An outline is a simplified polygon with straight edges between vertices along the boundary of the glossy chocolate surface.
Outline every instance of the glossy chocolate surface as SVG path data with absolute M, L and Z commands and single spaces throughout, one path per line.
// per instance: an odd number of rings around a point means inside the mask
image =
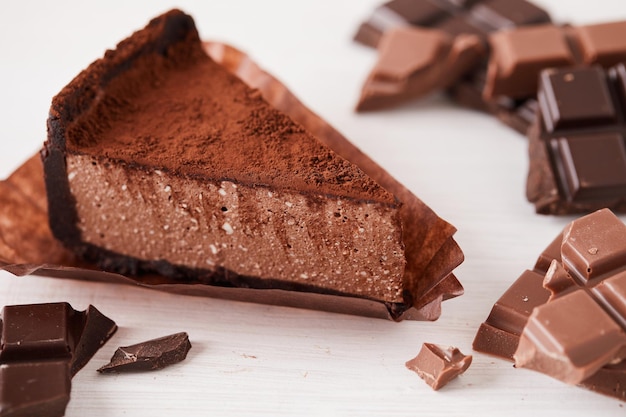
M 483 93 L 486 99 L 493 99 L 498 96 L 504 96 L 515 99 L 531 97 L 536 94 L 538 74 L 546 68 L 566 67 L 578 64 L 584 67 L 599 65 L 606 67 L 612 66 L 626 59 L 626 20 L 592 25 L 575 27 L 571 26 L 559 26 L 550 24 L 527 27 L 520 27 L 513 30 L 502 31 L 491 34 L 489 38 L 491 49 L 486 82 Z
M 0 415 L 9 417 L 59 417 L 65 415 L 65 409 L 70 399 L 71 379 L 67 360 L 47 360 L 49 361 L 17 362 L 0 364 Z
M 117 328 L 114 322 L 109 319 L 92 306 L 85 311 L 76 311 L 67 303 L 47 303 L 39 304 L 5 306 L 2 311 L 0 346 L 0 416 L 30 416 L 51 417 L 62 416 L 70 397 L 71 379 L 112 335 Z
M 465 355 L 456 347 L 443 346 L 430 343 L 424 343 L 418 355 L 414 358 L 406 363 L 407 368 L 414 371 L 434 390 L 438 390 L 467 370 L 471 364 L 472 360 L 472 355 Z
M 184 332 L 174 334 L 125 347 L 119 347 L 114 354 L 109 363 L 98 369 L 98 372 L 105 373 L 110 373 L 157 370 L 178 363 L 185 359 L 191 346 L 188 335 Z
M 624 81 L 626 77 L 626 67 L 622 63 L 608 70 L 595 66 L 545 70 L 540 74 L 538 95 L 539 103 L 539 118 L 530 133 L 530 167 L 527 188 L 527 197 L 535 204 L 537 212 L 544 214 L 561 214 L 587 212 L 606 207 L 618 212 L 624 212 L 626 204 L 626 90 Z
M 80 335 L 82 325 L 80 318 L 72 308 L 66 303 L 55 303 L 53 304 L 39 304 L 27 306 L 5 306 L 2 312 L 2 334 L 0 342 L 0 362 L 4 363 L 13 361 L 28 360 L 34 357 L 63 358 L 70 358 L 75 346 L 76 340 Z
M 625 226 L 610 210 L 602 210 L 573 221 L 539 256 L 533 271 L 526 271 L 496 303 L 488 318 L 478 331 L 472 348 L 512 361 L 514 354 L 525 365 L 571 383 L 621 399 L 626 399 L 626 362 L 620 360 L 624 354 L 626 302 L 626 274 L 626 241 L 624 237 Z

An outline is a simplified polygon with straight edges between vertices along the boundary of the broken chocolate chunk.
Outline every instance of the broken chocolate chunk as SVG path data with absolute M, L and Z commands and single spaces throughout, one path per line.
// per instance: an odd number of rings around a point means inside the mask
M 453 379 L 466 371 L 472 362 L 472 355 L 464 355 L 457 347 L 447 347 L 429 343 L 424 343 L 418 355 L 413 359 L 406 363 L 407 368 L 414 371 L 429 385 L 435 390 L 440 389 Z
M 98 372 L 105 373 L 156 370 L 175 364 L 184 360 L 191 346 L 188 336 L 186 332 L 181 332 L 175 334 L 151 340 L 130 346 L 118 348 L 111 359 L 110 363 L 98 369 Z
M 453 85 L 459 78 L 477 65 L 485 53 L 484 45 L 476 35 L 462 34 L 455 37 L 442 30 L 411 28 L 398 28 L 385 33 L 378 46 L 379 58 L 364 84 L 357 107 L 358 111 L 376 110 L 401 103 Z
M 565 228 L 561 248 L 561 262 L 553 260 L 544 280 L 544 285 L 552 294 L 548 302 L 535 308 L 520 336 L 520 341 L 514 356 L 516 365 L 537 370 L 568 383 L 578 384 L 606 365 L 618 363 L 626 358 L 626 275 L 624 271 L 626 264 L 626 225 L 607 208 L 573 221 Z
M 618 361 L 624 356 L 623 345 L 625 287 L 624 282 L 624 257 L 626 245 L 623 223 L 606 208 L 572 222 L 542 253 L 533 269 L 522 274 L 496 303 L 486 321 L 480 326 L 473 344 L 475 350 L 510 360 L 515 356 L 519 366 L 523 365 L 544 372 L 593 391 L 624 400 L 626 396 L 626 361 Z M 573 333 L 565 334 L 556 321 L 567 324 L 574 321 Z M 559 333 L 545 338 L 554 327 Z M 586 332 L 580 329 L 591 320 Z M 602 361 L 607 363 L 597 370 Z M 597 336 L 593 343 L 588 340 Z

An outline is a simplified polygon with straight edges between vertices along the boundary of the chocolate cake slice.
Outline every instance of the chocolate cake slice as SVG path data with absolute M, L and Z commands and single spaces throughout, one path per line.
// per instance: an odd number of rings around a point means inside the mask
M 355 296 L 385 302 L 397 316 L 414 304 L 414 297 L 408 289 L 406 271 L 415 269 L 405 255 L 406 226 L 401 213 L 404 207 L 400 200 L 353 163 L 344 159 L 285 114 L 268 104 L 261 95 L 206 55 L 191 17 L 175 9 L 157 18 L 83 71 L 53 99 L 48 125 L 49 137 L 42 152 L 51 230 L 55 236 L 78 255 L 108 271 L 136 275 L 155 272 L 179 282 L 242 287 L 282 289 Z

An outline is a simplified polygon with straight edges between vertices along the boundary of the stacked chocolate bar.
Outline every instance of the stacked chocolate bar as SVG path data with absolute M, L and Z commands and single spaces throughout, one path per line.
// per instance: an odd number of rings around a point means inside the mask
M 530 166 L 527 187 L 527 198 L 541 214 L 587 213 L 606 207 L 618 212 L 626 212 L 626 150 L 624 142 L 624 125 L 626 117 L 626 20 L 574 27 L 552 23 L 547 12 L 524 0 L 461 1 L 449 0 L 393 0 L 378 7 L 359 29 L 354 39 L 364 44 L 378 47 L 378 60 L 364 84 L 357 111 L 384 109 L 444 88 L 461 105 L 491 113 L 506 124 L 529 137 Z
M 608 209 L 603 209 L 575 220 L 543 251 L 532 270 L 525 271 L 500 298 L 494 305 L 488 317 L 478 330 L 473 346 L 475 350 L 515 361 L 516 366 L 534 369 L 571 384 L 576 384 L 594 391 L 626 400 L 626 225 Z

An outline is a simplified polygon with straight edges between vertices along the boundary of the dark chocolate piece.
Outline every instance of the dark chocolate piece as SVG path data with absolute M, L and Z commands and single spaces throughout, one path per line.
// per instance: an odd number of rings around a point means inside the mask
M 110 363 L 99 368 L 97 372 L 106 373 L 141 371 L 157 370 L 180 362 L 186 358 L 188 352 L 191 347 L 187 333 L 182 332 L 151 340 L 130 346 L 118 348 L 111 359 Z
M 90 305 L 84 315 L 84 323 L 82 332 L 75 346 L 70 369 L 72 375 L 74 375 L 87 364 L 87 363 L 95 354 L 113 335 L 117 329 L 115 322 L 98 311 L 94 306 Z
M 406 363 L 407 368 L 414 371 L 429 385 L 435 390 L 442 388 L 449 382 L 466 371 L 471 364 L 472 360 L 472 356 L 463 354 L 458 348 L 442 346 L 430 343 L 424 343 L 418 355 Z
M 476 35 L 461 35 L 454 37 L 441 30 L 430 30 L 408 27 L 396 29 L 386 32 L 378 46 L 378 60 L 363 86 L 362 91 L 357 107 L 357 111 L 370 111 L 393 106 L 406 101 L 420 97 L 432 92 L 449 87 L 464 74 L 476 66 L 485 53 L 483 45 Z
M 578 27 L 547 25 L 535 25 L 531 27 L 519 27 L 512 30 L 495 32 L 489 35 L 489 41 L 491 52 L 488 64 L 467 75 L 449 90 L 455 101 L 464 106 L 493 114 L 504 123 L 525 135 L 536 118 L 537 101 L 536 96 L 538 75 L 541 70 L 550 67 L 561 67 L 575 64 L 586 66 L 597 64 L 608 67 L 626 59 L 626 43 L 623 38 L 626 31 L 626 22 L 612 22 Z
M 4 363 L 16 361 L 27 361 L 34 358 L 71 358 L 76 342 L 79 338 L 82 330 L 82 318 L 79 312 L 73 310 L 68 303 L 53 303 L 51 304 L 41 304 L 5 306 L 2 311 L 2 334 L 0 342 L 0 363 Z
M 561 247 L 563 243 L 563 235 L 559 235 L 540 255 L 533 270 L 524 273 L 496 303 L 485 323 L 480 326 L 473 344 L 475 350 L 497 356 L 509 360 L 513 360 L 513 355 L 517 351 L 522 330 L 533 310 L 546 304 L 551 297 L 557 299 L 561 296 L 573 293 L 578 287 L 572 277 L 562 268 L 550 266 L 554 264 L 562 265 L 561 254 Z M 626 401 L 626 360 L 616 364 L 605 365 L 578 385 L 594 391 Z M 595 244 L 581 251 L 569 250 L 570 258 L 577 258 L 571 254 L 579 252 L 585 259 L 594 258 L 600 252 Z M 602 235 L 595 226 L 587 225 L 588 236 L 576 236 L 588 241 L 589 237 L 602 239 Z M 578 260 L 578 269 L 582 264 L 584 269 L 591 265 L 593 271 L 605 262 L 598 263 Z M 604 210 L 588 216 L 592 219 L 599 217 L 611 217 L 610 211 Z M 613 289 L 608 292 L 608 299 L 615 299 L 618 292 Z M 601 266 L 600 273 L 607 271 L 606 267 Z M 624 227 L 614 222 L 615 226 Z M 567 228 L 565 234 L 571 231 Z M 619 232 L 614 235 L 620 237 Z
M 76 311 L 67 303 L 44 303 L 42 304 L 4 306 L 2 313 L 2 333 L 0 341 L 0 363 L 6 363 L 18 361 L 28 361 L 36 358 L 57 359 L 67 359 L 70 364 L 71 376 L 75 375 L 93 356 L 99 349 L 118 330 L 114 322 L 90 305 L 86 311 Z
M 606 67 L 612 66 L 626 59 L 626 21 L 615 22 L 576 27 L 549 25 L 544 25 L 529 27 L 520 27 L 513 30 L 496 32 L 490 35 L 489 39 L 491 50 L 485 86 L 483 94 L 487 100 L 500 96 L 516 99 L 531 97 L 536 93 L 538 76 L 543 69 L 569 66 L 579 64 L 584 66 L 599 65 Z
M 545 277 L 543 285 L 553 293 L 549 301 L 533 310 L 520 337 L 520 341 L 514 357 L 517 366 L 530 368 L 547 374 L 568 383 L 579 383 L 599 370 L 602 366 L 626 360 L 626 241 L 626 225 L 609 210 L 604 209 L 573 221 L 564 229 L 561 251 L 561 262 L 554 260 Z
M 355 36 L 355 40 L 369 46 L 377 46 L 383 34 L 388 31 L 399 27 L 414 26 L 440 29 L 452 35 L 465 34 L 478 35 L 484 39 L 492 31 L 519 26 L 550 22 L 550 18 L 547 12 L 539 7 L 525 0 L 468 0 L 464 1 L 446 0 L 392 0 L 376 8 L 368 20 L 360 26 Z
M 530 165 L 527 186 L 527 198 L 534 203 L 537 212 L 543 214 L 561 214 L 589 212 L 607 207 L 617 212 L 626 212 L 626 109 L 626 67 L 622 63 L 608 70 L 597 67 L 583 67 L 545 70 L 540 74 L 538 95 L 539 103 L 539 116 L 529 133 Z
M 66 407 L 70 399 L 71 379 L 68 360 L 38 360 L 23 362 L 16 362 L 0 364 L 0 417 L 60 417 L 64 415 Z
M 369 20 L 361 25 L 355 39 L 371 46 L 379 45 L 379 63 L 385 60 L 390 50 L 397 56 L 404 56 L 404 62 L 414 61 L 414 53 L 401 45 L 395 46 L 388 40 L 381 41 L 394 31 L 410 32 L 411 28 L 420 28 L 422 37 L 416 36 L 412 46 L 413 51 L 424 51 L 425 45 L 431 42 L 426 34 L 429 30 L 442 31 L 450 36 L 448 43 L 455 46 L 451 49 L 447 47 L 432 56 L 430 62 L 421 62 L 412 73 L 404 73 L 402 68 L 387 69 L 391 66 L 387 63 L 385 71 L 374 68 L 363 88 L 357 110 L 369 110 L 392 106 L 412 98 L 416 98 L 440 89 L 450 88 L 452 95 L 460 104 L 495 114 L 505 123 L 525 134 L 529 124 L 534 117 L 534 101 L 504 99 L 485 101 L 481 95 L 485 83 L 475 83 L 474 78 L 485 79 L 486 65 L 481 65 L 487 45 L 488 33 L 502 29 L 550 22 L 550 17 L 546 11 L 527 1 L 495 0 L 473 1 L 438 0 L 395 0 L 384 4 L 376 9 Z
M 114 322 L 103 315 L 93 306 L 82 312 L 76 311 L 67 303 L 49 303 L 41 304 L 5 306 L 2 312 L 0 347 L 0 416 L 62 416 L 70 396 L 71 379 L 112 335 L 117 328 Z

